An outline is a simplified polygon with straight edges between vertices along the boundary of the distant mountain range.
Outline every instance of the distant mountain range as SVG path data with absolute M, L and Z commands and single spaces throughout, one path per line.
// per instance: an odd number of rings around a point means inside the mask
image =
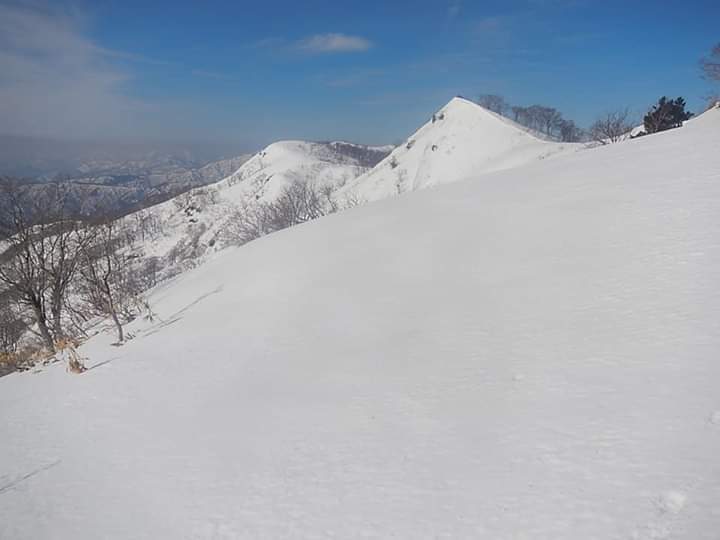
M 221 159 L 221 152 L 231 150 L 207 145 L 159 145 L 68 142 L 26 137 L 0 136 L 0 175 L 15 178 L 29 190 L 37 191 L 46 189 L 49 182 L 59 180 L 67 184 L 69 192 L 68 211 L 83 217 L 94 217 L 100 215 L 122 215 L 150 205 L 157 204 L 193 188 L 219 181 L 236 171 L 251 155 L 242 155 Z
M 157 166 L 149 165 L 145 168 L 138 167 L 134 174 L 93 173 L 88 175 L 63 179 L 69 189 L 68 210 L 73 214 L 85 217 L 94 217 L 102 215 L 123 215 L 147 206 L 157 204 L 197 187 L 219 181 L 237 170 L 250 156 L 245 155 L 210 163 L 198 168 L 187 168 L 179 166 L 161 168 Z M 49 182 L 30 182 L 25 185 L 25 189 L 36 190 L 46 190 Z
M 141 176 L 167 173 L 172 171 L 198 169 L 209 163 L 244 154 L 239 145 L 200 143 L 146 143 L 75 141 L 23 136 L 0 135 L 0 175 L 39 181 L 49 180 L 59 176 L 70 178 L 107 175 L 114 176 Z

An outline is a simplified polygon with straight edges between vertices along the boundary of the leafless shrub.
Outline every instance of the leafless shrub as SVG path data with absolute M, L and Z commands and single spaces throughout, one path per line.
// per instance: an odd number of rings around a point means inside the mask
M 128 216 L 128 221 L 132 221 L 132 230 L 135 235 L 144 242 L 149 238 L 156 238 L 163 232 L 162 223 L 156 213 L 146 210 L 142 210 Z
M 224 246 L 233 245 L 242 245 L 258 238 L 270 232 L 266 217 L 265 208 L 265 204 L 257 202 L 249 202 L 240 205 L 233 211 L 227 220 L 220 236 L 220 240 Z
M 340 204 L 340 209 L 344 210 L 352 208 L 366 204 L 368 202 L 363 198 L 355 193 L 349 193 L 345 194 Z
M 172 199 L 174 206 L 177 211 L 183 211 L 191 205 L 192 199 L 190 192 L 186 192 L 180 195 L 179 195 Z
M 592 141 L 604 145 L 611 144 L 619 142 L 628 138 L 633 126 L 628 120 L 630 115 L 628 109 L 624 109 L 606 113 L 600 118 L 593 123 L 589 130 L 589 135 Z
M 335 208 L 329 207 L 327 198 L 318 187 L 308 182 L 294 182 L 285 188 L 277 199 L 266 207 L 270 228 L 275 231 L 316 219 L 332 212 Z
M 0 377 L 16 371 L 20 368 L 19 364 L 19 360 L 15 353 L 8 353 L 0 352 Z
M 238 207 L 228 220 L 221 239 L 225 245 L 241 245 L 268 234 L 324 216 L 337 211 L 353 203 L 346 201 L 340 202 L 336 200 L 333 186 L 317 186 L 308 182 L 294 182 L 286 187 L 275 201 L 269 203 L 259 202 L 248 202 Z
M 142 290 L 146 291 L 153 287 L 158 283 L 160 267 L 160 259 L 156 255 L 151 257 L 148 257 L 141 261 L 138 269 L 137 270 L 137 276 Z
M 55 347 L 57 352 L 57 359 L 66 364 L 66 370 L 71 373 L 80 374 L 88 370 L 85 366 L 84 360 L 77 351 L 79 344 L 78 342 L 68 339 L 62 339 L 55 343 Z

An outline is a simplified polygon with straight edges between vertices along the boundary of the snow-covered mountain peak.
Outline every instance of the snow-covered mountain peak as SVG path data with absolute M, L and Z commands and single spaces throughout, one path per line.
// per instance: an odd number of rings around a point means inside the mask
M 274 142 L 255 155 L 233 174 L 221 183 L 232 189 L 226 194 L 232 199 L 244 199 L 251 196 L 258 200 L 271 200 L 289 184 L 295 181 L 307 181 L 320 184 L 328 184 L 339 188 L 374 166 L 386 156 L 389 150 L 384 147 L 374 147 L 336 141 L 328 143 L 296 140 Z
M 575 144 L 549 142 L 538 138 L 514 122 L 463 98 L 455 97 L 435 114 L 402 145 L 397 148 L 373 170 L 355 180 L 345 190 L 368 200 L 374 200 L 405 192 L 455 181 L 474 175 L 512 168 L 557 154 L 575 151 L 581 147 Z

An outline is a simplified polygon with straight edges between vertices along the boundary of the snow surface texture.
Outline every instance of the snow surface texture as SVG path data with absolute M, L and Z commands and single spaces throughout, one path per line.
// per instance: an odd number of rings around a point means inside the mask
M 151 300 L 160 318 L 130 325 L 135 338 L 122 348 L 110 347 L 111 335 L 96 337 L 80 350 L 91 370 L 81 375 L 68 375 L 61 365 L 0 378 L 0 539 L 22 539 L 443 538 L 582 540 L 633 539 L 717 540 L 720 529 L 720 361 L 720 111 L 713 110 L 677 130 L 566 156 L 372 204 L 293 228 L 228 251 L 156 290 Z
M 513 168 L 550 157 L 577 151 L 585 147 L 579 144 L 551 142 L 539 139 L 523 127 L 476 104 L 462 98 L 454 98 L 427 123 L 395 150 L 375 168 L 352 182 L 342 190 L 366 200 L 375 200 L 406 192 L 455 181 L 489 172 Z

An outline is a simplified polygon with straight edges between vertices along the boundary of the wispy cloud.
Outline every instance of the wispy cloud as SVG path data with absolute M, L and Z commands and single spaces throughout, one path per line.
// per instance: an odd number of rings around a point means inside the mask
M 131 86 L 136 80 L 140 64 L 169 68 L 188 75 L 226 81 L 234 80 L 231 76 L 208 70 L 187 68 L 181 64 L 123 51 L 108 49 L 85 35 L 89 20 L 79 11 L 60 11 L 43 2 L 28 2 L 19 4 L 0 4 L 0 132 L 4 134 L 47 136 L 61 138 L 134 137 L 139 135 L 152 137 L 177 136 L 179 117 L 186 118 L 190 115 L 187 105 L 179 105 L 169 98 L 155 103 L 133 97 Z M 186 112 L 183 116 L 176 113 L 179 108 Z
M 327 33 L 314 35 L 301 40 L 296 43 L 296 48 L 304 52 L 313 53 L 337 53 L 360 52 L 369 50 L 374 44 L 366 38 L 339 33 Z
M 76 16 L 23 6 L 0 5 L 0 123 L 5 133 L 76 136 L 91 136 L 108 129 L 122 130 L 135 114 L 142 115 L 144 107 L 142 103 L 127 97 L 121 90 L 130 77 L 126 71 L 107 62 L 109 52 L 81 34 L 82 19 Z

